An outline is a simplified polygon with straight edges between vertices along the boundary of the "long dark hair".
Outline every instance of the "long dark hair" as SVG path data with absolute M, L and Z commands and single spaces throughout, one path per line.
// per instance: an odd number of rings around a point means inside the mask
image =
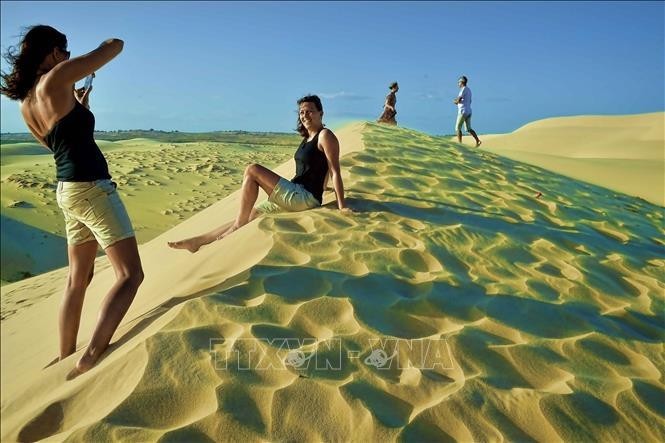
M 321 112 L 323 111 L 322 104 L 320 98 L 316 95 L 308 95 L 299 99 L 297 102 L 298 108 L 303 103 L 314 103 L 317 110 Z M 307 130 L 302 123 L 298 114 L 297 126 L 296 131 L 302 136 L 306 138 L 309 135 Z
M 67 45 L 67 37 L 52 27 L 44 25 L 37 25 L 27 29 L 18 47 L 9 47 L 4 55 L 5 59 L 12 68 L 11 73 L 1 72 L 0 93 L 13 100 L 23 100 L 34 85 L 37 78 L 37 72 L 45 57 L 56 47 L 66 51 Z

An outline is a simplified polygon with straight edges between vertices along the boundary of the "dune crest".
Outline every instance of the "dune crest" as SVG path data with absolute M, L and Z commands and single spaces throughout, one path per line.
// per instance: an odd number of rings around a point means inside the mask
M 644 114 L 619 116 L 580 116 L 551 118 L 532 122 L 509 134 L 483 136 L 482 149 L 497 153 L 512 159 L 531 164 L 581 180 L 617 191 L 642 198 L 665 207 L 665 112 Z
M 2 321 L 2 441 L 58 440 L 227 441 L 333 440 L 338 441 L 545 440 L 664 440 L 662 358 L 665 261 L 662 256 L 663 209 L 653 204 L 508 159 L 403 128 L 357 124 L 338 131 L 343 150 L 342 167 L 349 203 L 358 213 L 348 216 L 336 210 L 331 193 L 326 194 L 324 207 L 306 212 L 266 216 L 194 254 L 168 249 L 166 241 L 194 235 L 233 218 L 238 204 L 237 192 L 141 247 L 147 277 L 110 350 L 97 367 L 71 382 L 63 381 L 77 356 L 47 367 L 57 348 L 55 316 L 57 297 L 48 297 Z M 110 268 L 98 270 L 86 304 L 81 330 L 81 347 L 88 339 L 104 289 L 112 279 Z M 54 281 L 36 285 L 37 278 L 15 284 L 31 284 L 31 290 L 49 290 Z M 279 171 L 289 177 L 294 166 L 285 163 Z

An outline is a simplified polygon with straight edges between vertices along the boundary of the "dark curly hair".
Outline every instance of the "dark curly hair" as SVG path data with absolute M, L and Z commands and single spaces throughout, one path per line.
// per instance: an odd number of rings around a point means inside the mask
M 303 103 L 314 103 L 317 110 L 321 112 L 323 111 L 322 104 L 320 98 L 316 95 L 308 95 L 299 99 L 297 102 L 298 108 Z M 302 123 L 298 114 L 297 126 L 296 130 L 300 135 L 304 137 L 308 137 L 308 132 Z
M 45 57 L 56 47 L 66 51 L 67 45 L 67 37 L 52 27 L 44 25 L 38 25 L 28 28 L 21 41 L 17 47 L 8 47 L 4 57 L 13 70 L 9 73 L 1 72 L 0 93 L 13 100 L 24 100 L 28 93 L 33 87 L 38 75 L 38 70 Z

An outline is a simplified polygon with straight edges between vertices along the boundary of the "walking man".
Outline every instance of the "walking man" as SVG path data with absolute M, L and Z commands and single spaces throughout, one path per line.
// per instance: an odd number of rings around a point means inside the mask
M 460 89 L 458 96 L 453 101 L 458 107 L 458 114 L 455 128 L 459 144 L 462 142 L 462 133 L 461 128 L 463 123 L 465 124 L 467 132 L 472 135 L 476 142 L 476 147 L 480 146 L 481 142 L 476 133 L 471 126 L 472 109 L 471 108 L 472 94 L 470 89 L 467 85 L 468 80 L 466 76 L 461 76 L 458 81 Z

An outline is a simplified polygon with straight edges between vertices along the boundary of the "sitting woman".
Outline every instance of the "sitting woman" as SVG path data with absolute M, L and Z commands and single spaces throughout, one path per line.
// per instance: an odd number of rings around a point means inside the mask
M 171 248 L 188 250 L 193 253 L 198 251 L 200 247 L 225 237 L 262 214 L 281 211 L 301 211 L 321 206 L 326 177 L 331 176 L 339 210 L 346 210 L 344 191 L 339 162 L 339 142 L 332 131 L 324 127 L 322 122 L 323 112 L 321 100 L 315 94 L 298 99 L 299 113 L 297 128 L 303 139 L 294 156 L 296 164 L 296 176 L 290 181 L 262 166 L 257 164 L 250 165 L 246 168 L 242 185 L 240 209 L 235 221 L 221 226 L 207 233 L 184 240 L 167 243 Z M 254 208 L 259 192 L 259 188 L 263 189 L 269 197 L 267 201 Z

